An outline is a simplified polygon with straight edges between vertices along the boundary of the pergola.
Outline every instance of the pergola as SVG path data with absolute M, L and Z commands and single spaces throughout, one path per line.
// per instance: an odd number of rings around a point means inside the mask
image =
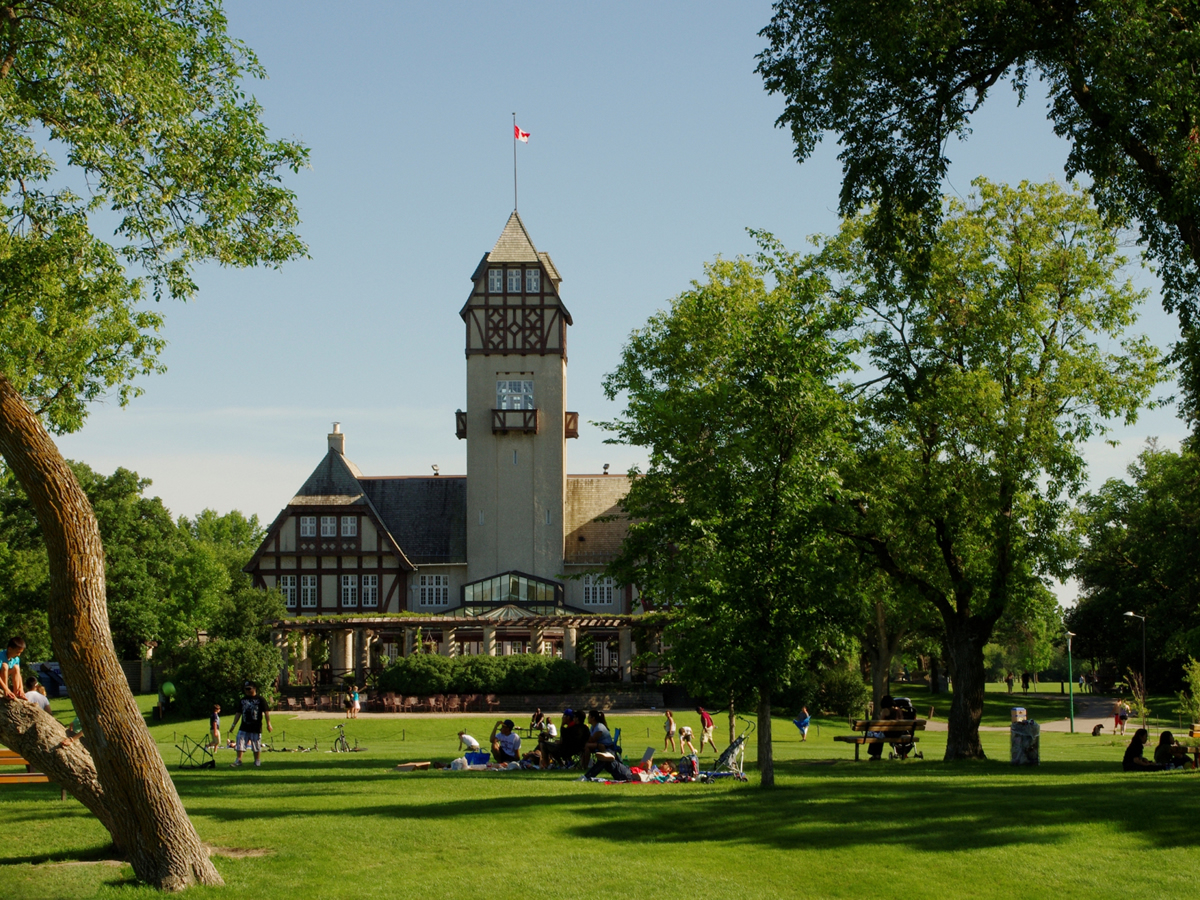
M 418 629 L 423 643 L 435 644 L 439 654 L 450 657 L 466 654 L 502 655 L 504 646 L 518 643 L 534 648 L 530 652 L 550 653 L 575 662 L 578 640 L 585 635 L 616 644 L 616 666 L 601 666 L 622 682 L 632 681 L 632 660 L 635 654 L 632 632 L 636 617 L 628 615 L 594 615 L 566 610 L 549 615 L 535 613 L 512 604 L 493 608 L 483 615 L 438 615 L 299 617 L 276 621 L 273 626 L 276 644 L 287 653 L 289 632 L 300 632 L 299 656 L 292 664 L 304 670 L 310 636 L 320 636 L 330 643 L 329 665 L 335 678 L 357 673 L 358 678 L 370 668 L 372 646 L 394 644 L 398 653 L 406 656 L 415 651 Z

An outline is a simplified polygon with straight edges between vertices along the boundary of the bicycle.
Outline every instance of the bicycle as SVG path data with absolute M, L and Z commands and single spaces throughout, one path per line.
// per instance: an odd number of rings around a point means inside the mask
M 338 733 L 334 740 L 331 752 L 337 753 L 342 752 L 351 752 L 347 741 L 344 734 L 344 727 L 341 723 L 333 727 Z

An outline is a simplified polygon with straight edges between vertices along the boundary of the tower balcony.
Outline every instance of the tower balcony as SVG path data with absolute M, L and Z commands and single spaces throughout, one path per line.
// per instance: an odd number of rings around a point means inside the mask
M 529 434 L 537 434 L 539 430 L 540 419 L 539 409 L 492 409 L 492 430 L 494 434 L 506 434 L 510 432 Z

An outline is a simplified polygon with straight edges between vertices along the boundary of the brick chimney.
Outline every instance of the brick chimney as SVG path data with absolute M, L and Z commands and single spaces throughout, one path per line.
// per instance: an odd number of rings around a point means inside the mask
M 344 456 L 345 444 L 345 435 L 340 431 L 340 422 L 332 422 L 332 432 L 327 435 L 329 449 L 335 451 Z

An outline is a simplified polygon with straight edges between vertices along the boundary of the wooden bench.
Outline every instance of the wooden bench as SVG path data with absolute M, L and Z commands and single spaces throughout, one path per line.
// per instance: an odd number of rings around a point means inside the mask
M 912 719 L 902 720 L 890 719 L 888 720 L 852 720 L 849 725 L 857 734 L 835 736 L 833 740 L 855 744 L 855 761 L 860 759 L 860 746 L 864 744 L 881 744 L 885 743 L 911 745 L 920 740 L 912 732 L 926 729 L 927 719 Z M 883 737 L 868 736 L 868 732 L 885 735 Z
M 50 783 L 50 778 L 45 774 L 34 770 L 32 765 L 17 753 L 7 748 L 0 747 L 0 766 L 23 766 L 25 771 L 0 771 L 0 785 L 26 783 Z M 66 800 L 66 789 L 60 787 L 61 799 Z

